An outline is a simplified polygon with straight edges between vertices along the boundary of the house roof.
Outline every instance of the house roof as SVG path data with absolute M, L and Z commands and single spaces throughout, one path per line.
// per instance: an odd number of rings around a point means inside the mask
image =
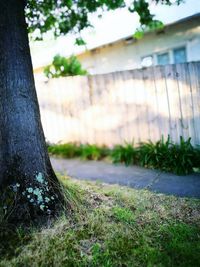
M 163 30 L 171 27 L 180 24 L 187 22 L 198 20 L 197 21 L 199 20 L 199 26 L 200 24 L 200 12 L 195 14 L 184 18 L 170 23 L 164 25 L 164 29 L 161 29 Z M 107 43 L 96 46 L 88 50 L 89 51 L 97 49 L 103 47 L 118 43 L 119 42 L 123 41 L 127 41 L 131 39 L 134 39 L 132 34 L 127 36 L 122 38 L 120 38 L 111 42 L 107 42 Z M 161 30 L 159 29 L 154 31 L 149 31 L 145 32 L 145 35 L 150 34 L 153 32 L 160 32 Z M 78 53 L 80 55 L 85 53 L 85 50 L 84 52 Z

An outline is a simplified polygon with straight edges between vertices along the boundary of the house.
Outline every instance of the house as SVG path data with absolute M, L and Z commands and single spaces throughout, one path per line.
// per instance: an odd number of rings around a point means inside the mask
M 133 38 L 133 36 L 129 36 L 94 48 L 89 50 L 86 50 L 76 55 L 79 60 L 85 69 L 87 69 L 90 74 L 99 74 L 125 70 L 135 69 L 155 65 L 159 65 L 188 62 L 200 61 L 200 13 L 198 13 L 167 25 L 161 30 L 145 33 L 144 37 L 138 40 Z M 44 80 L 43 69 L 44 67 L 34 68 L 35 79 Z
M 159 65 L 179 63 L 196 61 L 200 61 L 200 13 L 185 18 L 165 26 L 164 29 L 146 33 L 142 39 L 138 40 L 135 39 L 131 36 L 106 44 L 84 52 L 78 55 L 77 56 L 84 68 L 85 68 L 92 74 L 98 74 L 124 70 L 133 69 L 155 65 Z

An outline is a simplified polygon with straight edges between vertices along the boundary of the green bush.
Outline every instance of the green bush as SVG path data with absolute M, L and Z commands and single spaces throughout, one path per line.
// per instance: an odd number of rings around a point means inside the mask
M 57 155 L 61 156 L 65 158 L 69 158 L 80 157 L 85 160 L 100 160 L 104 158 L 110 154 L 109 149 L 106 147 L 105 146 L 99 147 L 95 145 L 87 144 L 79 144 L 81 145 L 74 143 L 68 143 L 66 144 L 48 145 L 48 149 L 49 153 L 53 155 Z
M 178 175 L 185 175 L 193 172 L 194 168 L 199 169 L 200 167 L 200 147 L 193 147 L 191 143 L 191 138 L 184 140 L 183 137 L 180 137 L 180 143 L 176 144 L 172 142 L 169 136 L 166 141 L 163 137 L 155 143 L 151 142 L 152 141 L 140 143 L 138 147 L 134 147 L 134 143 L 126 143 L 123 145 L 117 145 L 111 150 L 104 146 L 100 147 L 96 145 L 87 144 L 83 144 L 79 145 L 75 143 L 62 144 L 58 145 L 49 145 L 48 148 L 50 154 L 57 155 L 67 158 L 81 157 L 82 159 L 89 160 L 100 160 L 110 155 L 113 163 L 122 163 L 126 165 L 137 165 L 148 168 L 157 169 L 166 172 L 170 172 L 174 173 Z
M 109 153 L 109 149 L 106 147 L 99 147 L 96 145 L 84 144 L 80 146 L 81 153 L 81 157 L 82 159 L 95 160 L 100 160 L 106 157 Z
M 142 166 L 147 168 L 158 169 L 162 171 L 174 173 L 178 175 L 185 175 L 193 172 L 194 168 L 200 168 L 200 149 L 192 146 L 191 142 L 191 138 L 184 140 L 183 137 L 180 137 L 180 143 L 176 144 L 171 141 L 169 135 L 166 141 L 163 138 L 155 143 L 151 142 L 152 141 L 140 143 L 136 149 L 132 143 L 127 143 L 124 145 L 118 145 L 114 147 L 111 154 L 113 163 L 124 163 L 126 166 L 134 164 Z
M 196 160 L 195 157 L 197 150 L 192 146 L 191 142 L 191 138 L 185 141 L 184 140 L 181 136 L 180 139 L 180 145 L 174 144 L 173 143 L 170 149 L 170 154 L 171 158 L 170 163 L 170 167 L 168 171 L 171 171 L 179 175 L 184 174 L 188 174 L 193 172 L 193 168 Z
M 191 138 L 184 140 L 183 137 L 180 137 L 180 143 L 176 144 L 171 141 L 169 135 L 168 138 L 165 142 L 163 138 L 154 144 L 150 141 L 147 143 L 141 143 L 139 149 L 139 153 L 140 165 L 146 167 L 155 169 L 159 169 L 166 172 L 172 172 L 178 175 L 184 174 L 188 174 L 193 172 L 193 168 L 199 166 L 199 149 L 193 147 L 191 143 Z
M 83 69 L 81 64 L 75 56 L 71 56 L 70 58 L 66 59 L 66 58 L 59 55 L 55 55 L 57 56 L 54 56 L 52 64 L 45 67 L 44 72 L 45 76 L 49 78 L 56 78 L 69 76 L 82 75 L 87 75 L 88 73 L 87 71 Z
M 65 144 L 49 145 L 48 146 L 48 152 L 53 155 L 57 155 L 61 156 L 65 158 L 70 158 L 79 157 L 81 153 L 80 146 L 75 143 L 69 143 Z
M 150 141 L 145 143 L 140 143 L 139 150 L 139 162 L 141 166 L 146 167 L 158 169 L 162 169 L 164 171 L 170 171 L 168 170 L 170 155 L 170 147 L 171 145 L 169 135 L 167 140 L 166 142 L 162 136 L 162 139 L 154 143 Z
M 134 148 L 134 144 L 132 143 L 125 143 L 125 145 L 116 145 L 113 149 L 111 153 L 111 155 L 113 163 L 123 163 L 127 166 L 133 164 L 137 164 L 138 160 L 137 155 L 138 155 L 137 150 L 138 149 Z

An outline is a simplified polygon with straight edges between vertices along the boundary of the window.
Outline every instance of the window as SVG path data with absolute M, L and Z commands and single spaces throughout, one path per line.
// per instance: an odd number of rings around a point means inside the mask
M 143 57 L 141 60 L 141 63 L 142 67 L 149 67 L 153 65 L 153 56 L 145 56 L 147 57 Z
M 163 65 L 170 64 L 170 61 L 169 54 L 170 53 L 167 52 L 157 55 L 157 64 L 159 65 Z
M 174 49 L 173 52 L 174 61 L 175 65 L 177 63 L 183 63 L 187 61 L 186 52 L 186 48 L 184 47 L 179 47 L 181 48 Z

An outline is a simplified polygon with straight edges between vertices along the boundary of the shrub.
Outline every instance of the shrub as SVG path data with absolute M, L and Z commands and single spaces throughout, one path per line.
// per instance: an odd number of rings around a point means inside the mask
M 79 157 L 81 153 L 80 148 L 76 143 L 68 143 L 66 144 L 49 145 L 48 148 L 48 152 L 51 154 L 55 155 L 59 155 L 65 158 L 70 158 Z
M 171 171 L 179 175 L 184 174 L 188 174 L 193 172 L 193 168 L 195 163 L 194 161 L 196 152 L 196 149 L 192 146 L 191 142 L 191 138 L 185 141 L 182 136 L 181 138 L 180 136 L 180 144 L 172 144 L 171 148 L 170 149 L 170 163 L 169 170 L 167 171 Z
M 180 143 L 176 144 L 172 142 L 169 136 L 165 142 L 163 137 L 158 141 L 154 144 L 152 141 L 140 143 L 136 149 L 132 143 L 125 143 L 125 145 L 119 145 L 115 146 L 111 154 L 113 163 L 124 163 L 126 166 L 134 164 L 137 164 L 143 167 L 149 168 L 156 169 L 167 172 L 171 172 L 178 175 L 185 175 L 193 172 L 194 168 L 200 168 L 200 148 L 194 148 L 191 143 L 191 138 L 185 141 L 183 137 L 180 137 Z
M 200 146 L 198 146 L 195 150 L 193 156 L 193 167 L 199 170 L 200 170 Z
M 135 148 L 133 143 L 125 143 L 125 145 L 116 145 L 113 149 L 111 153 L 111 155 L 113 163 L 123 163 L 127 166 L 132 164 L 136 164 L 138 160 L 137 155 L 137 149 Z
M 168 138 L 165 142 L 163 138 L 154 144 L 150 141 L 147 143 L 141 143 L 139 149 L 139 157 L 141 166 L 150 168 L 159 169 L 166 172 L 172 172 L 178 175 L 192 173 L 194 167 L 199 167 L 199 155 L 200 157 L 199 149 L 193 147 L 191 143 L 191 138 L 185 141 L 183 137 L 180 137 L 180 143 L 176 144 L 171 141 L 169 135 Z
M 48 149 L 49 153 L 53 155 L 57 155 L 61 156 L 65 158 L 69 158 L 80 157 L 83 159 L 92 160 L 98 160 L 102 159 L 107 156 L 108 156 L 110 152 L 108 148 L 104 146 L 103 147 L 99 147 L 95 145 L 85 144 L 77 145 L 79 144 L 73 143 L 69 143 L 65 144 L 60 144 L 52 145 L 48 145 Z
M 86 160 L 100 160 L 110 155 L 113 163 L 122 163 L 126 165 L 126 166 L 135 164 L 147 168 L 158 169 L 165 172 L 170 172 L 174 173 L 178 175 L 185 175 L 193 172 L 194 168 L 200 169 L 200 148 L 196 148 L 192 146 L 191 142 L 191 138 L 185 141 L 183 137 L 180 137 L 180 143 L 176 144 L 172 142 L 169 136 L 165 142 L 163 137 L 155 143 L 151 142 L 152 141 L 140 143 L 138 147 L 134 147 L 134 143 L 126 143 L 123 145 L 117 145 L 111 150 L 104 146 L 100 147 L 96 145 L 87 144 L 83 144 L 79 145 L 75 143 L 62 144 L 58 145 L 49 145 L 48 147 L 49 153 L 67 158 L 80 157 Z
M 56 78 L 69 76 L 82 75 L 87 75 L 88 73 L 87 71 L 83 69 L 81 64 L 75 56 L 72 56 L 68 59 L 59 55 L 55 55 L 52 64 L 45 67 L 44 72 L 45 76 L 49 78 Z
M 139 149 L 138 154 L 139 152 L 139 162 L 141 166 L 146 167 L 158 169 L 161 169 L 165 171 L 168 171 L 167 165 L 168 167 L 168 162 L 170 155 L 169 156 L 170 147 L 171 145 L 169 135 L 167 141 L 164 141 L 164 138 L 162 137 L 163 138 L 155 143 L 154 143 L 150 141 L 145 143 L 140 143 Z M 166 165 L 166 169 L 165 166 L 165 162 L 167 162 Z
M 84 144 L 80 146 L 81 153 L 81 157 L 82 159 L 95 160 L 100 160 L 107 156 L 109 153 L 109 149 L 106 147 L 99 147 L 96 145 Z

